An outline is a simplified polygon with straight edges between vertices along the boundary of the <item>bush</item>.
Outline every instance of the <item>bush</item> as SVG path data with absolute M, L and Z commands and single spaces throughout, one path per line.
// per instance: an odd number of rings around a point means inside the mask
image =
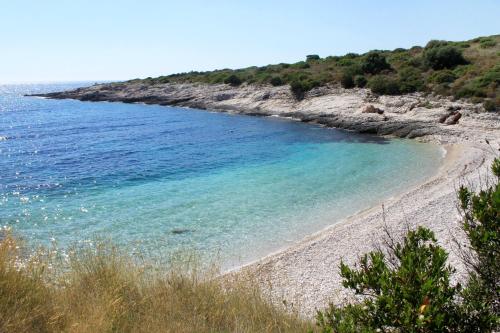
M 478 193 L 474 193 L 462 185 L 459 190 L 459 200 L 463 215 L 463 228 L 469 241 L 470 246 L 464 253 L 464 259 L 470 270 L 470 275 L 468 283 L 463 293 L 464 302 L 462 306 L 462 312 L 473 317 L 466 322 L 465 332 L 480 332 L 498 329 L 500 322 L 500 214 L 500 159 L 496 158 L 492 166 L 492 171 L 496 180 L 494 184 Z
M 396 95 L 400 94 L 399 85 L 397 81 L 387 76 L 380 75 L 376 75 L 371 78 L 368 82 L 368 86 L 373 93 L 381 95 Z
M 450 83 L 454 82 L 457 78 L 457 77 L 452 71 L 448 70 L 440 70 L 442 71 L 437 71 L 431 74 L 430 78 L 429 76 L 429 81 L 435 83 L 441 84 Z
M 305 81 L 301 81 L 295 80 L 297 81 L 292 81 L 290 84 L 290 89 L 293 95 L 297 100 L 301 100 L 305 97 L 305 93 L 309 90 L 309 87 Z
M 345 54 L 345 56 L 343 57 L 350 59 L 354 59 L 359 57 L 359 54 L 355 53 L 351 53 L 353 52 Z
M 480 42 L 480 47 L 483 48 L 491 48 L 495 46 L 497 42 L 489 38 L 482 38 Z
M 283 80 L 279 76 L 275 76 L 270 79 L 270 81 L 271 85 L 275 86 L 279 86 L 284 84 Z
M 355 63 L 355 61 L 351 59 L 343 57 L 343 58 L 338 59 L 337 64 L 339 66 L 346 67 L 353 66 Z
M 458 295 L 459 287 L 450 285 L 450 279 L 453 269 L 446 264 L 448 254 L 438 245 L 432 230 L 420 227 L 414 231 L 409 231 L 401 243 L 387 242 L 387 256 L 382 250 L 371 252 L 361 258 L 358 269 L 350 268 L 342 262 L 340 268 L 341 275 L 343 279 L 343 286 L 352 290 L 358 295 L 363 295 L 365 300 L 361 303 L 342 307 L 331 306 L 325 312 L 318 312 L 317 319 L 318 324 L 326 332 L 443 332 L 448 331 L 457 325 L 457 309 L 453 299 Z
M 313 79 L 305 79 L 301 80 L 293 80 L 290 84 L 290 89 L 293 95 L 296 99 L 300 101 L 301 100 L 305 97 L 305 93 L 312 89 L 321 85 L 322 84 L 318 81 Z
M 351 72 L 347 71 L 346 71 L 342 74 L 341 81 L 341 86 L 346 89 L 354 88 L 355 86 L 355 84 L 353 76 Z
M 483 106 L 486 111 L 493 112 L 497 110 L 497 106 L 493 100 L 488 99 L 483 102 Z
M 432 40 L 428 42 L 425 47 L 426 50 L 430 49 L 435 48 L 443 47 L 449 45 L 449 42 L 441 40 Z
M 321 59 L 319 55 L 315 55 L 315 54 L 313 55 L 307 55 L 306 57 L 306 61 L 309 61 L 307 62 L 312 61 L 319 60 Z
M 482 98 L 486 97 L 486 90 L 472 83 L 469 83 L 460 88 L 455 92 L 455 96 L 458 98 L 474 98 L 472 97 Z
M 398 80 L 399 84 L 399 92 L 404 93 L 411 93 L 416 91 L 420 91 L 423 89 L 424 85 L 423 79 L 420 71 L 412 67 L 407 67 L 400 70 L 398 74 L 399 78 Z
M 467 64 L 467 61 L 463 57 L 461 50 L 453 46 L 449 45 L 443 46 L 435 46 L 428 48 L 424 51 L 424 57 L 426 65 L 434 70 L 438 70 L 447 68 L 451 69 L 459 65 Z
M 231 75 L 227 77 L 224 81 L 224 83 L 228 84 L 232 86 L 238 86 L 242 84 L 242 80 L 236 75 L 235 74 L 231 74 Z
M 376 74 L 384 70 L 387 70 L 392 68 L 390 66 L 387 62 L 385 56 L 382 55 L 378 52 L 374 51 L 368 53 L 365 57 L 362 62 L 361 67 L 364 73 L 375 74 Z
M 298 62 L 294 64 L 293 63 L 293 67 L 301 69 L 305 69 L 310 68 L 310 64 L 304 61 L 299 61 L 301 62 Z
M 500 64 L 499 64 L 494 67 L 486 72 L 482 75 L 474 80 L 473 82 L 475 82 L 478 86 L 482 87 L 486 87 L 492 84 L 498 86 L 500 86 Z
M 354 82 L 356 86 L 361 88 L 365 87 L 367 83 L 367 79 L 362 75 L 356 75 L 354 78 Z

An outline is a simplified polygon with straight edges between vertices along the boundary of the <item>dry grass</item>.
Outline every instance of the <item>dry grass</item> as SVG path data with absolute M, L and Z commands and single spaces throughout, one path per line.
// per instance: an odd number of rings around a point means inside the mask
M 90 249 L 76 251 L 66 262 L 42 253 L 29 260 L 19 260 L 20 252 L 16 243 L 10 236 L 0 242 L 0 332 L 283 332 L 308 331 L 314 325 L 295 314 L 270 302 L 264 297 L 252 278 L 234 278 L 229 282 L 218 277 L 216 270 L 201 269 L 192 262 L 174 265 L 175 269 L 162 272 L 157 269 L 146 269 L 115 249 L 103 245 Z

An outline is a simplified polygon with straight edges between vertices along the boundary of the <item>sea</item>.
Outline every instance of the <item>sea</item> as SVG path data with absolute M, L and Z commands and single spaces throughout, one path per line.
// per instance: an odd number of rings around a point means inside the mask
M 275 117 L 257 117 L 184 108 L 153 105 L 44 99 L 24 95 L 65 90 L 93 84 L 89 82 L 0 85 L 0 226 L 33 247 L 53 247 L 61 251 L 100 241 L 108 242 L 132 254 L 164 259 L 190 252 L 208 260 L 217 259 L 224 268 L 238 266 L 297 243 L 306 236 L 319 231 L 369 207 L 380 207 L 385 200 L 398 195 L 433 175 L 443 162 L 443 149 L 435 145 L 404 139 L 392 139 L 328 128 Z

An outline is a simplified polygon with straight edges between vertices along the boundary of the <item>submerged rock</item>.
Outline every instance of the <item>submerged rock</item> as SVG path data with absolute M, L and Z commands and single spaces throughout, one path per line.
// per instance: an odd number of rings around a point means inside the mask
M 182 234 L 191 232 L 193 230 L 188 229 L 177 228 L 173 229 L 171 231 L 172 234 Z

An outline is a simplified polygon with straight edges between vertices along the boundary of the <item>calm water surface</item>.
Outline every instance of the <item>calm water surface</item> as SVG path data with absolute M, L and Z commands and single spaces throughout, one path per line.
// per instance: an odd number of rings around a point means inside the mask
M 442 159 L 442 150 L 437 146 L 399 139 L 389 140 L 273 118 L 248 117 L 180 108 L 134 104 L 81 102 L 70 100 L 48 100 L 22 96 L 26 93 L 57 91 L 84 85 L 77 84 L 0 85 L 0 223 L 33 244 L 49 244 L 55 241 L 60 248 L 104 237 L 128 249 L 162 257 L 187 248 L 209 256 L 219 252 L 225 265 L 245 262 L 292 243 L 361 209 L 368 208 L 424 179 L 436 171 Z

